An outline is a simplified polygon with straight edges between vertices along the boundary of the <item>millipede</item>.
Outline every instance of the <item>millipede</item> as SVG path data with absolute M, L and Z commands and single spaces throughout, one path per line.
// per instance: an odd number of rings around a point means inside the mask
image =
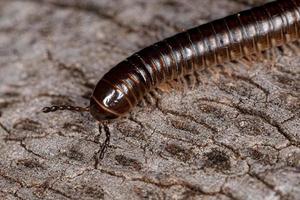
M 86 108 L 65 105 L 61 106 L 44 107 L 43 112 L 53 112 L 59 110 L 68 110 L 82 112 L 88 111 L 99 123 L 99 129 L 101 129 L 101 125 L 128 113 L 141 101 L 144 96 L 161 84 L 187 75 L 192 74 L 200 68 L 213 66 L 255 55 L 259 55 L 262 52 L 295 41 L 299 39 L 300 25 L 300 0 L 277 0 L 264 5 L 243 11 L 190 29 L 158 42 L 135 53 L 115 66 L 107 73 L 103 76 L 97 84 L 90 98 L 90 105 Z M 103 126 L 106 133 L 106 139 L 96 156 L 97 163 L 103 157 L 109 143 L 110 135 L 107 126 Z

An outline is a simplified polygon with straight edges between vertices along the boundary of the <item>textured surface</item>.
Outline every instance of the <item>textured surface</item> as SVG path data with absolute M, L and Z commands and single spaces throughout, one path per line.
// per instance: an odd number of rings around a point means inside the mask
M 239 64 L 204 70 L 199 73 L 200 83 L 194 90 L 166 92 L 155 106 L 138 107 L 128 116 L 110 124 L 111 146 L 98 169 L 94 169 L 94 155 L 104 138 L 103 134 L 99 136 L 97 124 L 88 113 L 81 114 L 66 112 L 46 114 L 40 112 L 41 108 L 50 104 L 72 103 L 78 105 L 88 105 L 93 86 L 108 69 L 135 51 L 165 37 L 192 26 L 215 19 L 265 1 L 227 0 L 179 1 L 155 0 L 151 1 L 133 0 L 119 1 L 101 0 L 35 0 L 27 1 L 0 0 L 0 195 L 2 199 L 188 199 L 299 199 L 300 193 L 300 66 L 300 56 L 286 53 L 277 57 L 276 66 L 256 62 L 250 67 Z

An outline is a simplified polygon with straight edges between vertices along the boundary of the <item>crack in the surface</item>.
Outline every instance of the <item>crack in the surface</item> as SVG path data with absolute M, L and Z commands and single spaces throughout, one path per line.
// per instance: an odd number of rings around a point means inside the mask
M 26 186 L 26 184 L 19 180 L 9 176 L 4 173 L 6 172 L 0 171 L 0 176 L 4 178 L 5 179 L 9 180 L 10 181 L 18 184 L 22 187 Z
M 48 187 L 47 189 L 62 196 L 68 199 L 74 199 L 72 197 L 62 192 L 61 191 L 51 187 Z
M 4 125 L 1 121 L 0 124 L 0 128 L 2 128 L 9 136 L 11 133 L 8 128 L 7 129 L 5 125 L 4 127 Z
M 70 199 L 75 199 L 70 196 L 57 189 L 56 189 L 53 187 L 56 182 L 64 180 L 64 179 L 71 180 L 80 176 L 86 172 L 91 170 L 88 169 L 85 169 L 80 173 L 76 175 L 76 176 L 72 178 L 65 176 L 65 171 L 62 171 L 59 176 L 52 178 L 54 179 L 47 180 L 41 184 L 37 185 L 34 185 L 26 188 L 41 188 L 44 190 L 41 192 L 46 192 L 44 191 L 49 190 L 55 193 L 65 197 L 65 198 Z
M 232 177 L 228 176 L 226 178 L 225 176 L 225 181 L 223 183 L 220 188 L 221 188 L 220 191 L 220 193 L 225 195 L 231 199 L 236 200 L 240 200 L 236 198 L 235 198 L 232 193 L 228 192 L 225 191 L 225 186 L 228 182 L 228 179 Z M 249 166 L 248 169 L 249 171 Z
M 262 91 L 265 95 L 265 101 L 266 105 L 268 103 L 268 99 L 270 94 L 270 90 L 269 92 L 267 89 L 260 85 L 250 78 L 245 76 L 238 75 L 233 73 L 229 74 L 227 73 L 223 73 L 223 75 L 227 75 L 226 76 L 241 80 L 249 84 Z
M 114 171 L 110 170 L 106 168 L 99 168 L 98 166 L 98 169 L 94 169 L 100 171 L 102 173 L 104 173 L 114 177 L 120 178 L 124 180 L 126 180 L 129 178 L 124 175 L 120 173 L 118 173 Z
M 14 196 L 16 198 L 21 200 L 25 200 L 25 199 L 19 196 L 18 195 L 17 193 L 19 192 L 20 188 L 18 189 L 17 190 L 13 192 L 10 192 L 2 190 L 0 191 L 5 194 Z M 1 197 L 3 197 L 2 195 Z
M 295 114 L 291 117 L 281 122 L 281 124 L 284 124 L 297 118 L 298 117 L 298 113 Z
M 277 187 L 269 183 L 262 178 L 257 174 L 249 172 L 251 171 L 251 167 L 249 163 L 247 163 L 248 167 L 248 172 L 244 173 L 246 174 L 235 176 L 236 177 L 244 177 L 246 175 L 250 175 L 248 176 L 256 180 L 261 183 L 265 186 L 270 190 L 275 193 L 275 195 L 279 196 L 280 198 L 281 199 L 282 199 L 284 195 L 283 196 L 282 192 L 275 188 Z M 228 183 L 228 179 L 233 177 L 229 176 L 227 176 L 222 186 L 221 187 L 221 192 L 225 194 L 229 197 L 235 200 L 239 199 L 237 198 L 235 198 L 233 194 L 228 191 L 227 193 L 225 190 L 225 184 Z M 269 170 L 264 170 L 266 171 L 260 173 L 264 173 Z M 278 169 L 280 169 L 279 167 Z
M 296 140 L 284 130 L 278 122 L 266 114 L 260 111 L 250 110 L 242 107 L 238 105 L 235 105 L 236 108 L 244 114 L 252 115 L 255 116 L 259 117 L 269 124 L 276 128 L 276 130 L 290 142 L 293 144 L 299 145 L 300 143 L 300 142 Z
M 158 105 L 158 109 L 163 113 L 165 114 L 169 114 L 180 117 L 189 119 L 191 121 L 198 124 L 203 126 L 209 130 L 210 130 L 214 133 L 217 133 L 218 131 L 218 129 L 214 127 L 211 126 L 203 121 L 204 120 L 199 121 L 197 120 L 193 117 L 189 115 L 183 114 L 179 112 L 171 110 L 166 110 L 161 107 L 161 105 Z
M 17 191 L 12 194 L 12 195 L 18 199 L 22 200 L 26 200 L 25 199 L 17 195 L 19 194 L 16 194 L 20 191 L 18 189 Z
M 18 138 L 17 137 L 13 137 L 9 136 L 4 138 L 3 140 L 5 143 L 10 142 L 20 142 L 25 140 L 26 139 L 41 139 L 46 138 L 49 134 L 48 135 L 40 136 L 26 137 L 26 136 Z
M 18 198 L 24 200 L 17 194 L 21 188 L 31 189 L 38 189 L 42 187 L 44 190 L 44 191 L 48 189 L 49 190 L 53 192 L 61 195 L 69 199 L 73 199 L 74 198 L 70 197 L 62 192 L 53 188 L 52 185 L 53 185 L 58 181 L 63 179 L 61 178 L 66 178 L 68 177 L 63 177 L 64 173 L 60 173 L 62 174 L 58 177 L 53 179 L 54 180 L 53 183 L 49 183 L 49 181 L 46 181 L 40 184 L 36 184 L 34 183 L 31 185 L 27 185 L 26 182 L 22 182 L 18 180 L 8 176 L 4 174 L 0 170 L 0 176 L 1 176 L 9 180 L 10 181 L 14 182 L 20 185 L 20 186 L 19 190 L 18 188 L 14 193 L 8 193 L 11 194 Z M 80 175 L 87 171 L 89 170 L 85 170 L 84 172 L 80 174 Z
M 199 194 L 212 196 L 218 194 L 222 194 L 230 198 L 232 198 L 231 197 L 224 193 L 220 191 L 216 192 L 206 192 L 199 186 L 194 185 L 183 180 L 177 180 L 179 179 L 167 181 L 164 182 L 156 180 L 153 178 L 146 176 L 133 177 L 129 177 L 121 173 L 117 173 L 116 171 L 112 171 L 112 170 L 101 168 L 99 168 L 95 170 L 97 170 L 101 172 L 102 173 L 108 174 L 108 175 L 123 179 L 123 180 L 134 181 L 139 181 L 144 183 L 149 184 L 156 186 L 160 188 L 169 188 L 175 186 L 180 186 L 186 188 L 187 188 L 192 191 L 196 192 Z
M 213 196 L 220 194 L 221 194 L 231 199 L 235 199 L 233 197 L 227 194 L 222 191 L 222 188 L 220 188 L 220 191 L 214 192 L 205 192 L 200 186 L 194 185 L 183 180 L 172 180 L 168 182 L 163 182 L 157 181 L 151 178 L 144 176 L 143 177 L 135 178 L 131 179 L 131 181 L 139 181 L 144 183 L 149 184 L 156 186 L 160 188 L 169 188 L 175 186 L 180 186 L 194 192 L 195 193 L 200 195 Z
M 164 137 L 169 139 L 173 139 L 177 141 L 181 141 L 181 142 L 189 144 L 195 146 L 199 148 L 202 148 L 208 145 L 209 144 L 201 145 L 200 145 L 196 142 L 190 140 L 180 139 L 182 138 L 172 136 L 172 134 L 165 134 L 164 132 L 158 131 L 156 132 L 158 133 Z
M 248 175 L 258 181 L 264 185 L 269 189 L 275 193 L 276 195 L 280 197 L 280 199 L 283 199 L 283 193 L 282 195 L 281 191 L 277 190 L 276 187 L 277 186 L 274 186 L 266 181 L 257 174 L 253 173 L 248 173 Z
M 56 182 L 61 181 L 64 179 L 66 179 L 70 181 L 77 178 L 81 176 L 83 176 L 83 174 L 91 172 L 97 170 L 95 171 L 100 171 L 100 172 L 111 176 L 118 177 L 119 177 L 118 175 L 114 175 L 115 172 L 110 170 L 90 168 L 85 168 L 82 172 L 73 177 L 66 177 L 62 175 L 64 175 L 62 172 L 61 176 L 48 187 L 45 189 L 50 189 L 50 190 L 59 194 L 64 195 L 64 193 L 63 192 L 59 190 L 54 188 L 53 186 Z M 110 197 L 114 199 L 112 195 L 108 192 L 106 191 L 102 191 L 105 193 Z M 65 197 L 72 199 L 75 199 L 70 196 L 65 194 Z M 126 178 L 122 179 L 125 180 L 125 179 Z
M 286 134 L 285 130 L 281 127 L 280 123 L 273 119 L 269 116 L 261 111 L 252 110 L 245 108 L 238 104 L 232 102 L 232 104 L 229 104 L 216 99 L 202 98 L 203 99 L 199 99 L 199 100 L 211 102 L 227 106 L 234 108 L 240 112 L 240 113 L 249 115 L 257 117 L 261 119 L 273 127 L 286 139 L 293 144 L 298 145 L 300 144 L 300 142 L 291 137 L 287 132 Z
M 25 141 L 21 140 L 20 142 L 20 146 L 25 149 L 25 150 L 31 154 L 32 154 L 40 158 L 45 159 L 47 159 L 42 156 L 27 148 L 26 144 L 22 143 Z
M 158 105 L 159 110 L 163 113 L 166 114 L 171 114 L 182 118 L 186 118 L 193 122 L 203 126 L 214 133 L 215 134 L 217 134 L 219 132 L 218 129 L 212 126 L 211 126 L 202 120 L 200 121 L 189 115 L 184 114 L 171 110 L 166 110 L 161 108 L 161 105 Z M 215 144 L 218 146 L 222 147 L 231 151 L 235 156 L 235 157 L 239 157 L 240 156 L 239 152 L 237 152 L 234 148 L 230 146 L 217 141 L 214 136 L 210 137 L 210 138 L 213 142 Z
M 157 181 L 151 178 L 144 176 L 143 177 L 133 178 L 129 181 L 139 181 L 148 184 L 154 185 L 160 188 L 169 188 L 175 186 L 180 186 L 186 188 L 199 194 L 208 195 L 214 195 L 219 193 L 208 193 L 203 191 L 199 186 L 193 185 L 182 180 L 175 180 L 168 182 L 163 182 Z

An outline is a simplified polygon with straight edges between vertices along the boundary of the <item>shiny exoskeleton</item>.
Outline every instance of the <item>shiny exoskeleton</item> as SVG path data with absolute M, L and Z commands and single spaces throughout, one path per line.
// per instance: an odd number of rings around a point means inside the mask
M 288 43 L 299 39 L 300 25 L 300 0 L 279 0 L 254 8 L 196 27 L 154 44 L 134 54 L 111 69 L 98 83 L 94 90 L 90 103 L 90 113 L 99 121 L 113 119 L 123 115 L 127 113 L 142 99 L 145 94 L 162 83 L 192 73 L 200 67 L 214 65 L 237 59 Z
M 198 69 L 202 67 L 207 67 L 220 64 L 256 54 L 260 54 L 262 51 L 286 44 L 299 39 L 300 25 L 300 0 L 279 0 L 248 10 L 196 27 L 154 44 L 136 53 L 120 63 L 110 70 L 97 84 L 91 97 L 90 106 L 85 108 L 76 106 L 65 105 L 46 107 L 42 111 L 46 113 L 61 110 L 69 110 L 79 112 L 90 112 L 95 119 L 99 122 L 99 131 L 104 130 L 106 138 L 101 147 L 95 156 L 96 160 L 95 165 L 96 169 L 100 160 L 103 159 L 105 152 L 109 145 L 110 137 L 110 133 L 107 123 L 112 119 L 117 118 L 126 114 L 149 92 L 161 84 L 174 79 L 178 79 L 186 75 L 194 73 Z

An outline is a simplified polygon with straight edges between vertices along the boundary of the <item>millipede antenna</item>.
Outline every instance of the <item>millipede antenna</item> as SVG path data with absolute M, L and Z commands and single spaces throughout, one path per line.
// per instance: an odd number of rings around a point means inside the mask
M 63 105 L 57 106 L 59 105 L 53 105 L 55 106 L 48 107 L 44 107 L 42 110 L 42 112 L 46 113 L 60 111 L 58 110 L 62 111 L 60 110 L 66 110 L 78 112 L 89 112 L 89 107 L 83 107 L 75 106 L 67 105 Z
M 107 122 L 103 121 L 105 122 L 102 122 L 103 127 L 104 129 L 105 135 L 106 137 L 104 141 L 101 145 L 99 150 L 98 151 L 95 155 L 95 164 L 94 166 L 96 170 L 100 162 L 104 157 L 105 153 L 107 150 L 109 146 L 110 142 L 110 133 L 109 129 L 107 125 Z M 101 133 L 102 127 L 100 122 L 99 124 L 99 129 L 98 129 L 101 136 Z

